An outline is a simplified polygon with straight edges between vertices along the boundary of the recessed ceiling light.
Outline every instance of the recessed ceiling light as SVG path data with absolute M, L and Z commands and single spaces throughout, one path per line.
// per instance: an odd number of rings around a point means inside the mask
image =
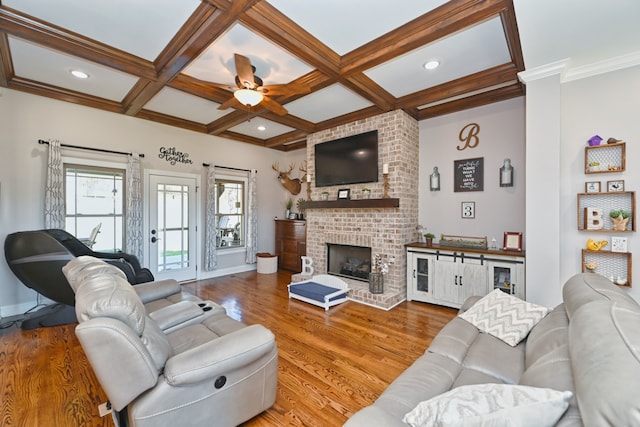
M 85 79 L 89 78 L 89 74 L 88 74 L 85 72 L 78 70 L 70 70 L 71 74 L 77 78 L 81 79 Z
M 429 60 L 431 61 L 427 61 L 424 65 L 424 68 L 428 70 L 432 70 L 436 68 L 440 65 L 440 62 L 437 60 Z
M 266 129 L 267 128 L 263 125 L 261 125 L 257 127 L 257 130 L 261 131 L 265 131 Z

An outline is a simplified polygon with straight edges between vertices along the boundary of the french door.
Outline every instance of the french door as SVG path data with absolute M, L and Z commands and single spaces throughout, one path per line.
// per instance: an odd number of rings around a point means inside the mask
M 196 190 L 198 182 L 196 176 L 174 175 L 150 172 L 147 179 L 148 185 L 147 193 L 149 210 L 148 231 L 148 241 L 150 268 L 156 280 L 172 278 L 181 281 L 196 279 L 197 241 L 197 203 Z

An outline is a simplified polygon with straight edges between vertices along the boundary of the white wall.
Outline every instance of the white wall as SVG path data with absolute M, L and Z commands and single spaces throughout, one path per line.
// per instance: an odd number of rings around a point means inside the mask
M 89 147 L 104 148 L 120 151 L 145 153 L 141 168 L 199 174 L 204 178 L 203 162 L 226 166 L 258 170 L 258 203 L 259 209 L 258 250 L 270 252 L 274 251 L 274 216 L 283 216 L 287 194 L 277 181 L 270 165 L 276 161 L 283 165 L 304 160 L 306 152 L 302 150 L 287 153 L 171 127 L 151 122 L 5 89 L 0 89 L 0 217 L 0 241 L 4 241 L 6 235 L 15 231 L 41 229 L 44 225 L 43 216 L 45 172 L 47 157 L 47 146 L 37 144 L 38 139 L 58 139 L 61 143 Z M 0 264 L 0 315 L 5 316 L 19 313 L 31 307 L 36 297 L 35 292 L 20 284 L 3 260 Z M 189 165 L 177 164 L 173 166 L 158 157 L 160 147 L 173 147 L 188 154 L 193 163 Z M 222 255 L 219 259 L 220 269 L 209 276 L 253 268 L 234 258 L 230 264 Z M 74 157 L 96 157 L 88 151 L 65 150 Z M 122 160 L 121 155 L 110 158 Z M 208 276 L 201 272 L 200 278 Z
M 494 236 L 500 246 L 505 231 L 525 232 L 525 149 L 524 98 L 521 97 L 419 122 L 420 130 L 419 223 L 439 238 L 441 234 L 465 236 L 488 237 L 489 243 Z M 454 160 L 484 157 L 484 192 L 453 192 Z M 457 149 L 465 145 L 458 139 L 461 129 L 471 122 L 480 125 L 479 142 L 475 148 Z M 505 158 L 510 158 L 514 169 L 514 187 L 499 187 L 499 170 Z M 441 191 L 429 191 L 429 178 L 434 166 L 438 166 L 441 177 Z M 475 219 L 461 219 L 461 205 L 463 201 L 475 201 Z
M 584 79 L 562 84 L 561 173 L 560 185 L 561 197 L 561 208 L 559 213 L 561 225 L 560 273 L 562 282 L 582 269 L 581 260 L 581 249 L 585 247 L 588 238 L 611 241 L 612 234 L 583 232 L 577 231 L 577 193 L 584 191 L 586 181 L 600 181 L 602 190 L 606 192 L 606 181 L 623 179 L 626 191 L 640 191 L 640 128 L 638 124 L 640 108 L 640 65 Z M 626 172 L 589 175 L 584 174 L 584 148 L 589 138 L 596 134 L 606 139 L 613 137 L 626 141 Z M 633 263 L 631 296 L 640 302 L 640 238 L 637 231 L 615 235 L 628 237 L 628 250 L 636 258 Z M 640 221 L 636 204 L 636 221 Z M 603 249 L 611 249 L 609 245 Z M 638 223 L 635 230 L 639 230 Z

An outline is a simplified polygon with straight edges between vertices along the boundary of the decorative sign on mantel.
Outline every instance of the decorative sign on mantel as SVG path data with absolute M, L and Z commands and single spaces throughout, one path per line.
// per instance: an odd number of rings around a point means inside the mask
M 164 159 L 172 165 L 175 165 L 176 163 L 191 164 L 194 162 L 189 158 L 189 154 L 177 151 L 175 147 L 165 148 L 167 147 L 161 147 L 159 150 L 160 154 L 158 156 L 160 159 Z
M 472 158 L 470 159 L 458 160 L 454 161 L 454 192 L 483 191 L 483 179 L 484 175 L 483 166 L 484 158 Z

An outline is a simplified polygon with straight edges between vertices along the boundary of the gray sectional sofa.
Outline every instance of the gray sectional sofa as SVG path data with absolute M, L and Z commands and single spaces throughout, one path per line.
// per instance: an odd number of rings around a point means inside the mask
M 372 405 L 359 411 L 346 422 L 347 427 L 404 426 L 403 417 L 420 403 L 464 385 L 489 383 L 521 385 L 573 392 L 568 408 L 557 422 L 556 426 L 640 426 L 640 306 L 623 290 L 612 284 L 608 279 L 593 273 L 582 273 L 570 278 L 563 288 L 563 302 L 536 324 L 525 339 L 513 347 L 489 334 L 480 332 L 475 326 L 459 317 L 452 319 L 435 338 L 425 353 L 394 381 Z M 460 312 L 467 310 L 479 299 L 474 297 L 465 303 Z

